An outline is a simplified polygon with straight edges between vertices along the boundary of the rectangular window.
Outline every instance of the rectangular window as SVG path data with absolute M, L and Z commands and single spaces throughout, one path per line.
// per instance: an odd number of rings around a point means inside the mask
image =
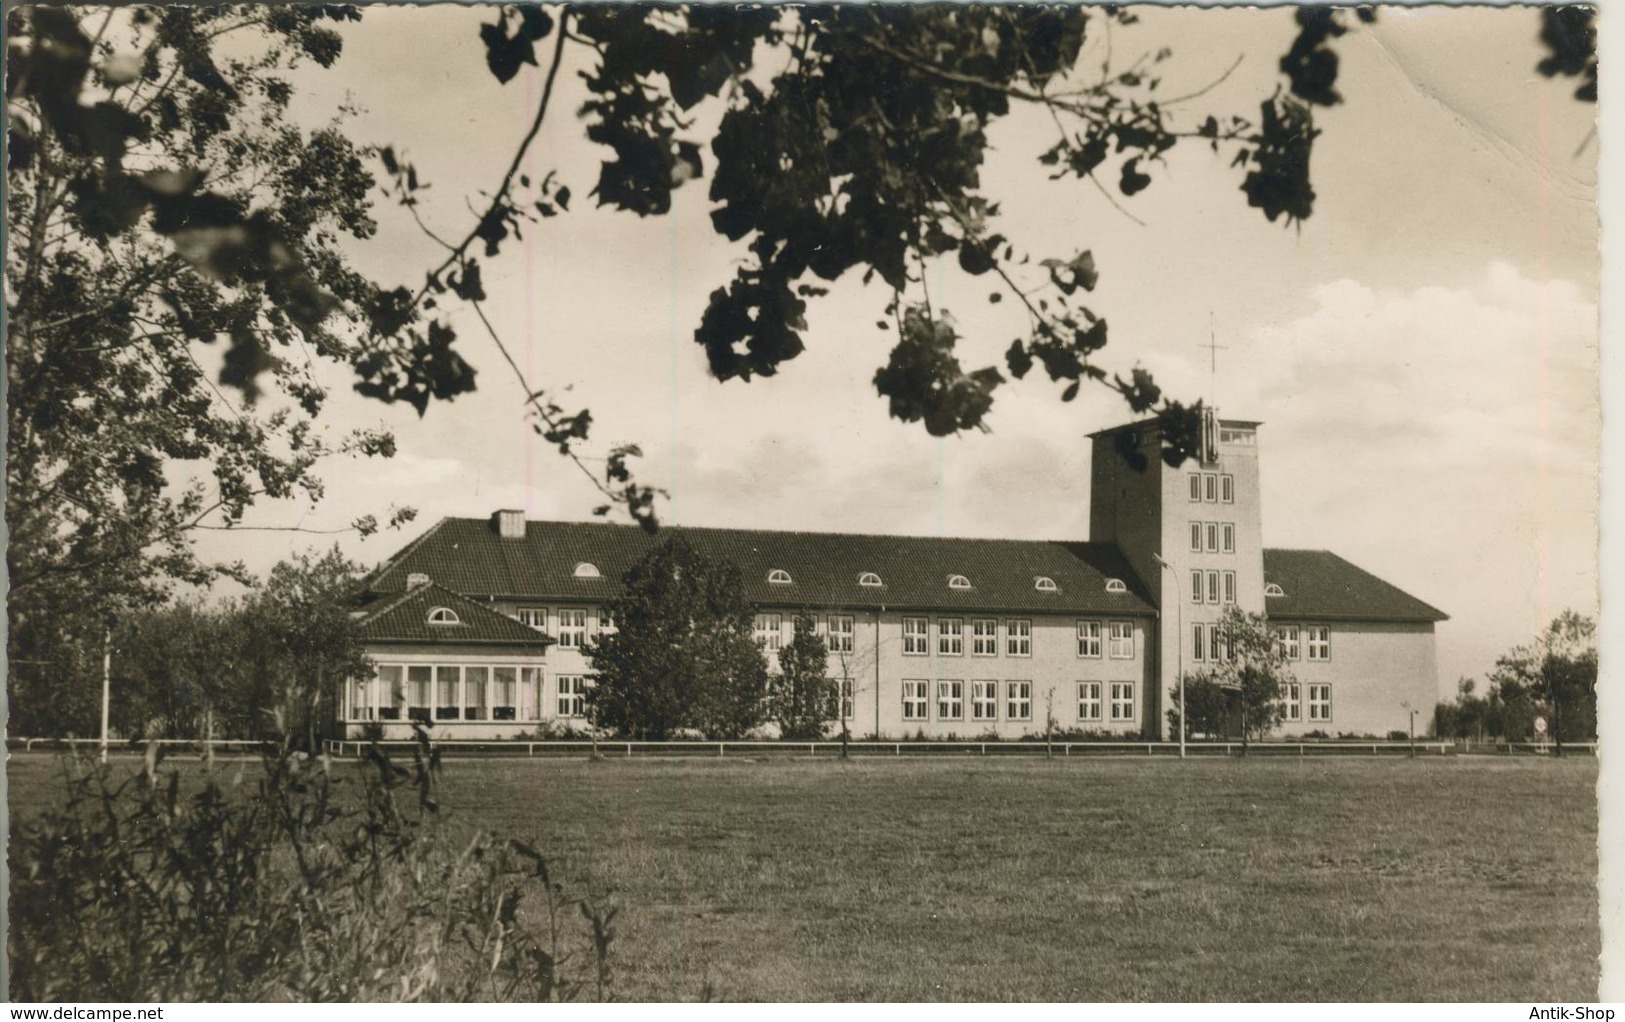
M 598 630 L 601 635 L 613 633 L 616 629 L 612 613 L 606 606 L 598 609 Z
M 1031 655 L 1031 622 L 1027 620 L 1009 620 L 1006 626 L 1007 632 L 1006 655 L 1014 657 L 1027 657 Z
M 382 720 L 399 720 L 401 715 L 401 707 L 405 699 L 405 690 L 403 686 L 403 666 L 398 665 L 380 665 L 377 670 L 378 718 Z
M 584 676 L 560 675 L 557 679 L 558 694 L 557 701 L 557 715 L 561 718 L 576 719 L 585 717 L 585 680 Z
M 1134 720 L 1134 685 L 1130 682 L 1111 682 L 1110 687 L 1110 713 L 1112 722 L 1126 722 Z
M 1032 683 L 1028 681 L 1007 681 L 1005 685 L 1006 691 L 1006 720 L 1024 721 L 1031 719 L 1031 695 Z
M 1219 624 L 1213 623 L 1208 625 L 1208 631 L 1209 659 L 1216 662 L 1231 659 L 1228 640 Z
M 1193 628 L 1193 661 L 1200 662 L 1205 661 L 1204 646 L 1205 626 L 1201 623 L 1194 623 Z
M 772 613 L 760 613 L 755 616 L 754 627 L 756 640 L 768 651 L 776 651 L 781 649 L 783 643 L 782 626 L 782 614 L 774 612 Z
M 1221 526 L 1221 550 L 1225 553 L 1235 553 L 1235 532 L 1233 523 L 1223 523 Z
M 855 699 L 854 694 L 854 683 L 852 679 L 848 678 L 839 680 L 837 684 L 840 704 L 839 709 L 841 720 L 852 720 L 854 716 Z
M 433 676 L 433 667 L 426 665 L 410 665 L 407 670 L 408 678 L 408 686 L 409 720 L 429 721 L 431 717 L 431 704 Z
M 829 652 L 851 654 L 854 650 L 854 617 L 847 615 L 830 615 L 829 620 L 828 647 Z
M 519 713 L 522 720 L 540 720 L 544 717 L 543 708 L 544 675 L 543 668 L 527 666 L 520 669 Z
M 1191 602 L 1199 604 L 1203 602 L 1204 585 L 1203 580 L 1203 572 L 1199 570 L 1193 570 L 1191 574 Z
M 581 650 L 586 646 L 586 610 L 579 608 L 560 608 L 559 613 L 559 621 L 557 639 L 559 648 Z
M 1282 686 L 1283 694 L 1283 702 L 1282 707 L 1283 719 L 1287 721 L 1300 721 L 1302 709 L 1300 700 L 1301 690 L 1299 683 L 1287 683 Z
M 1220 477 L 1221 487 L 1221 499 L 1223 503 L 1233 503 L 1234 499 L 1234 490 L 1233 475 L 1225 474 Z
M 1229 604 L 1236 602 L 1236 571 L 1222 571 L 1223 587 L 1223 602 Z
M 1215 570 L 1206 572 L 1207 582 L 1207 602 L 1216 604 L 1220 602 L 1220 576 L 1219 572 Z
M 1288 625 L 1275 628 L 1276 639 L 1284 657 L 1289 660 L 1296 660 L 1301 658 L 1301 649 L 1300 630 L 1298 626 Z
M 1200 502 L 1202 498 L 1202 478 L 1200 473 L 1192 473 L 1189 477 L 1189 498 L 1191 502 Z
M 464 701 L 465 707 L 464 720 L 488 720 L 488 693 L 487 688 L 490 670 L 487 666 L 470 666 L 464 668 Z
M 1100 621 L 1078 621 L 1077 626 L 1077 653 L 1078 657 L 1097 658 L 1102 657 L 1102 633 Z
M 997 623 L 995 619 L 973 619 L 971 623 L 972 635 L 972 654 L 976 656 L 997 656 Z
M 353 679 L 348 690 L 348 700 L 345 716 L 345 720 L 373 720 L 371 701 L 372 678 L 366 677 L 358 677 Z
M 543 631 L 547 628 L 548 616 L 547 607 L 519 607 L 516 612 L 517 618 L 521 623 L 539 631 Z
M 961 618 L 939 618 L 938 623 L 938 656 L 963 656 L 964 623 Z
M 1306 630 L 1307 634 L 1307 659 L 1311 661 L 1326 661 L 1330 660 L 1329 639 L 1329 628 L 1325 626 L 1308 626 Z
M 1199 553 L 1202 549 L 1203 523 L 1198 521 L 1192 521 L 1190 524 L 1190 551 Z
M 964 682 L 957 680 L 938 680 L 937 685 L 937 719 L 942 720 L 963 720 Z
M 923 680 L 904 680 L 902 684 L 902 718 L 906 721 L 926 721 L 928 712 L 928 682 Z
M 1217 523 L 1205 523 L 1205 548 L 1207 552 L 1219 552 L 1219 531 Z
M 1079 682 L 1077 686 L 1078 696 L 1078 721 L 1101 721 L 1102 715 L 1101 682 Z
M 998 683 L 992 680 L 972 681 L 972 721 L 992 721 L 997 719 Z
M 1110 623 L 1110 657 L 1114 659 L 1132 659 L 1134 655 L 1134 634 L 1132 622 L 1115 621 Z
M 1218 502 L 1218 483 L 1217 476 L 1211 473 L 1207 473 L 1203 475 L 1204 483 L 1204 498 L 1206 502 Z
M 1308 720 L 1326 722 L 1332 720 L 1331 684 L 1308 684 Z
M 497 666 L 492 669 L 492 680 L 491 719 L 495 721 L 510 721 L 517 720 L 519 710 L 518 669 L 511 666 Z
M 902 619 L 903 641 L 903 654 L 908 655 L 925 655 L 929 653 L 928 642 L 928 632 L 929 626 L 928 619 L 923 617 L 906 617 Z

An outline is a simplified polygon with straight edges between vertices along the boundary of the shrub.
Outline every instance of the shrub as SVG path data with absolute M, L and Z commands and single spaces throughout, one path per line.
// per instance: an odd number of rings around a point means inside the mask
M 372 746 L 355 785 L 337 778 L 326 759 L 313 760 L 284 742 L 267 749 L 256 787 L 245 794 L 241 774 L 226 786 L 211 772 L 194 794 L 183 794 L 180 773 L 160 770 L 160 748 L 151 744 L 142 772 L 120 780 L 109 767 L 71 758 L 62 806 L 20 829 L 11 844 L 11 994 L 22 1001 L 548 1000 L 607 994 L 613 913 L 567 895 L 532 845 L 479 832 L 453 846 L 433 794 L 439 759 L 421 730 L 409 769 Z

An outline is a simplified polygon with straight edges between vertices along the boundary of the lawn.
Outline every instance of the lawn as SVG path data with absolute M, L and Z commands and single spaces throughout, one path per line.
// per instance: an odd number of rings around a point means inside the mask
M 622 999 L 685 999 L 710 990 L 727 1000 L 1472 1000 L 1544 1002 L 1595 998 L 1598 977 L 1596 761 L 1462 757 L 1421 759 L 1081 760 L 640 761 L 496 760 L 448 762 L 442 793 L 451 826 L 536 836 L 571 881 L 620 905 L 615 992 Z M 48 801 L 55 782 L 48 757 L 15 757 L 9 769 L 14 824 Z

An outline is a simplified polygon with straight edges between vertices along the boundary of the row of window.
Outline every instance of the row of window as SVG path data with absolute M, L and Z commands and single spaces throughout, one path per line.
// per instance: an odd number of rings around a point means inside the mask
M 1288 625 L 1275 627 L 1275 636 L 1286 658 L 1292 660 L 1300 659 L 1306 650 L 1309 661 L 1328 661 L 1330 657 L 1329 627 L 1316 625 L 1305 626 Z
M 1191 502 L 1234 503 L 1234 484 L 1232 475 L 1207 472 L 1196 472 L 1189 475 L 1189 498 Z
M 538 721 L 543 718 L 544 676 L 542 667 L 497 665 L 427 664 L 380 664 L 374 677 L 353 679 L 348 689 L 343 713 L 346 720 L 491 721 Z M 555 714 L 562 718 L 584 718 L 587 679 L 580 675 L 555 676 Z
M 1276 626 L 1274 633 L 1277 644 L 1287 660 L 1305 659 L 1315 662 L 1330 661 L 1329 626 Z M 1220 623 L 1192 623 L 1193 660 L 1197 662 L 1210 661 L 1217 662 L 1232 659 L 1233 653 L 1229 638 Z
M 559 648 L 581 650 L 587 646 L 589 619 L 589 612 L 582 608 L 560 608 L 557 612 L 557 625 L 552 632 Z M 514 617 L 521 623 L 539 631 L 548 631 L 549 609 L 545 607 L 523 606 L 516 608 Z M 595 616 L 596 634 L 604 634 L 614 630 L 613 618 L 607 608 L 599 608 Z
M 850 653 L 854 651 L 855 626 L 853 617 L 849 615 L 814 616 L 817 634 L 824 638 L 827 651 L 833 654 Z M 755 638 L 769 651 L 778 651 L 784 646 L 784 614 L 777 612 L 765 612 L 756 614 L 754 621 Z
M 1301 697 L 1304 688 L 1307 688 L 1307 719 L 1311 722 L 1330 722 L 1332 718 L 1332 700 L 1331 685 L 1323 683 L 1312 683 L 1305 686 L 1295 683 L 1289 683 L 1282 686 L 1284 691 L 1282 706 L 1284 720 L 1291 722 L 1303 721 L 1305 707 Z
M 978 618 L 969 620 L 970 656 L 999 656 L 1000 644 L 1000 628 L 998 619 Z M 938 656 L 963 656 L 966 650 L 966 620 L 961 618 L 937 618 L 936 623 L 936 652 Z M 1004 656 L 1029 658 L 1032 654 L 1032 622 L 1027 619 L 1007 619 L 1002 627 Z M 925 617 L 903 617 L 903 654 L 923 656 L 930 653 L 931 621 Z M 1113 659 L 1131 659 L 1136 655 L 1133 622 L 1113 621 L 1106 624 L 1109 656 Z M 1097 659 L 1102 656 L 1102 621 L 1077 621 L 1077 656 Z
M 1232 570 L 1191 570 L 1191 602 L 1196 604 L 1209 603 L 1217 603 L 1231 604 L 1236 602 L 1237 573 Z
M 969 684 L 969 720 L 974 722 L 1031 721 L 1033 712 L 1033 682 L 1025 680 L 971 680 Z M 932 681 L 915 679 L 902 681 L 902 720 L 912 722 L 966 720 L 966 682 L 954 678 L 935 681 L 935 701 L 931 699 Z M 1108 709 L 1112 722 L 1133 722 L 1135 718 L 1134 682 L 1077 682 L 1077 720 L 1081 722 L 1103 722 L 1103 709 Z M 1109 694 L 1109 700 L 1102 700 L 1103 689 Z
M 1189 523 L 1190 533 L 1190 552 L 1227 553 L 1235 553 L 1235 528 L 1233 523 L 1193 521 Z

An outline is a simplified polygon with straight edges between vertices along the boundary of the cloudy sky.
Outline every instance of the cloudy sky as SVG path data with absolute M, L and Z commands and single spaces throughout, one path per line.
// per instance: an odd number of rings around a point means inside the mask
M 1092 248 L 1102 277 L 1092 306 L 1110 320 L 1109 369 L 1145 364 L 1176 397 L 1210 396 L 1226 415 L 1264 421 L 1260 439 L 1267 544 L 1330 549 L 1452 614 L 1438 632 L 1442 692 L 1568 607 L 1596 613 L 1597 239 L 1594 109 L 1535 74 L 1537 19 L 1528 9 L 1384 9 L 1378 24 L 1341 40 L 1343 106 L 1319 113 L 1314 216 L 1297 230 L 1267 223 L 1238 192 L 1239 173 L 1197 145 L 1176 148 L 1150 188 L 1116 208 L 1089 184 L 1046 181 L 1034 161 L 1054 131 L 1042 117 L 1014 115 L 995 129 L 984 190 L 1004 204 L 1001 230 L 1030 252 L 1063 254 Z M 534 177 L 556 170 L 577 195 L 571 214 L 548 221 L 485 268 L 488 307 L 533 384 L 561 388 L 594 412 L 600 452 L 619 440 L 643 445 L 642 479 L 671 491 L 661 516 L 678 524 L 1035 538 L 1086 538 L 1089 465 L 1085 434 L 1126 419 L 1127 407 L 1102 390 L 1065 405 L 1040 374 L 1000 390 L 986 433 L 943 440 L 889 419 L 870 382 L 892 340 L 873 326 L 889 295 L 847 280 L 809 309 L 808 351 L 775 378 L 723 385 L 710 380 L 692 334 L 709 291 L 727 280 L 742 252 L 711 233 L 704 183 L 678 190 L 672 216 L 648 219 L 591 208 L 598 154 L 581 139 L 579 83 L 568 72 L 527 167 Z M 476 28 L 487 12 L 448 7 L 367 9 L 336 70 L 303 75 L 300 117 L 321 124 L 344 102 L 360 109 L 347 128 L 358 140 L 394 144 L 433 185 L 422 214 L 438 232 L 462 234 L 478 191 L 494 184 L 528 123 L 542 80 L 532 68 L 504 88 L 486 73 Z M 392 503 L 414 505 L 422 517 L 409 533 L 339 541 L 352 556 L 374 563 L 441 515 L 477 515 L 516 506 L 539 518 L 588 519 L 598 495 L 527 428 L 520 388 L 470 314 L 458 319 L 464 355 L 481 371 L 479 392 L 432 408 L 425 418 L 350 396 L 345 378 L 332 375 L 334 426 L 387 423 L 401 449 L 393 461 L 335 466 L 319 506 L 262 505 L 251 523 L 329 528 Z M 1172 47 L 1164 89 L 1176 94 L 1206 86 L 1241 56 L 1235 72 L 1188 111 L 1251 114 L 1276 85 L 1275 62 L 1294 32 L 1286 10 L 1152 10 L 1113 40 L 1117 55 Z M 1009 305 L 988 306 L 986 282 L 942 265 L 929 278 L 933 299 L 960 321 L 966 365 L 992 364 L 1019 329 Z M 415 284 L 439 254 L 406 218 L 385 208 L 377 239 L 353 248 L 357 265 L 383 279 Z M 206 535 L 201 550 L 263 569 L 313 537 L 280 533 Z M 1216 376 L 1203 349 L 1211 328 L 1221 346 Z

